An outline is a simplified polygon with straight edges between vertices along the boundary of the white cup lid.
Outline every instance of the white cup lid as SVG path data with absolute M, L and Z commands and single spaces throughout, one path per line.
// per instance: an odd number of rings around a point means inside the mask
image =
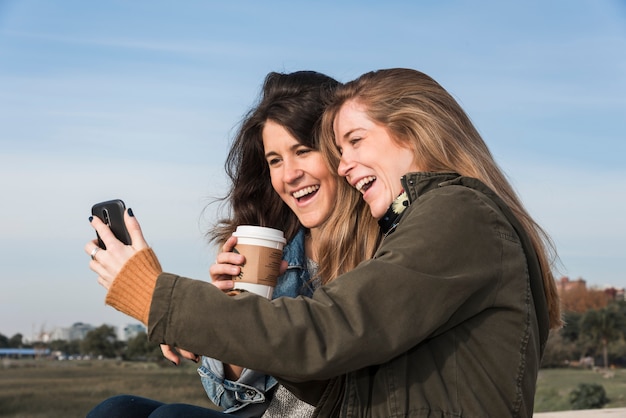
M 233 236 L 240 237 L 253 238 L 257 238 L 275 241 L 285 244 L 286 240 L 282 231 L 276 229 L 265 227 L 256 226 L 248 225 L 239 225 L 233 235 Z

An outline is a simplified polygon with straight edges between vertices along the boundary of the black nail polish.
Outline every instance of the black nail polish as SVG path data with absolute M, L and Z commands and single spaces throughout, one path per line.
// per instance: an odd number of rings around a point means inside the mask
M 172 361 L 169 361 L 175 366 L 177 366 L 176 362 Z
M 93 220 L 93 216 L 89 216 L 89 222 L 91 223 Z
M 128 212 L 129 216 L 134 217 L 134 214 L 131 208 L 128 208 Z

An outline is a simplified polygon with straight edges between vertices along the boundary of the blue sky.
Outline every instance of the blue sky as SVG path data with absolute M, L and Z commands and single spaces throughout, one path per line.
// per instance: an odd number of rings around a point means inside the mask
M 253 103 L 266 72 L 314 69 L 346 82 L 365 72 L 379 68 L 410 67 L 430 74 L 454 95 L 465 108 L 529 209 L 556 241 L 561 260 L 559 275 L 585 279 L 590 285 L 626 287 L 626 137 L 626 2 L 610 0 L 502 2 L 319 1 L 305 5 L 287 1 L 100 1 L 0 0 L 0 263 L 3 277 L 0 293 L 0 333 L 9 336 L 19 332 L 27 336 L 80 322 L 123 326 L 130 321 L 103 303 L 105 291 L 97 284 L 82 247 L 94 234 L 87 221 L 92 203 L 119 197 L 132 207 L 165 270 L 205 280 L 215 254 L 202 237 L 208 224 L 215 219 L 215 207 L 206 205 L 224 190 L 223 162 L 236 124 Z

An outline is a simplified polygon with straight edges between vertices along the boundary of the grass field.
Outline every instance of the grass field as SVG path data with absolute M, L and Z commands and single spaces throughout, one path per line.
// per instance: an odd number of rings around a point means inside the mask
M 208 401 L 198 377 L 195 363 L 187 362 L 178 367 L 168 364 L 103 361 L 87 361 L 3 360 L 0 366 L 0 417 L 27 418 L 44 418 L 53 417 L 76 418 L 83 417 L 98 402 L 116 394 L 133 394 L 168 402 L 181 402 L 212 408 L 212 404 Z M 540 371 L 534 412 L 569 410 L 568 395 L 580 383 L 598 383 L 603 385 L 611 402 L 607 408 L 626 408 L 626 370 L 613 370 L 610 374 L 585 370 L 563 369 L 548 369 Z
M 626 370 L 622 369 L 611 370 L 610 372 L 599 371 L 570 369 L 545 369 L 540 371 L 538 381 L 535 399 L 535 412 L 542 412 L 566 410 L 571 409 L 568 399 L 569 393 L 576 388 L 581 383 L 585 383 L 589 384 L 593 383 L 602 385 L 604 388 L 610 401 L 606 408 L 622 408 L 626 407 Z
M 160 366 L 155 363 L 145 363 L 106 361 L 63 361 L 3 360 L 0 370 L 0 417 L 33 418 L 64 417 L 64 418 L 83 417 L 98 402 L 116 394 L 132 394 L 155 399 L 166 402 L 181 402 L 207 407 L 213 407 L 205 393 L 196 370 L 196 364 L 188 361 L 177 367 L 169 363 Z

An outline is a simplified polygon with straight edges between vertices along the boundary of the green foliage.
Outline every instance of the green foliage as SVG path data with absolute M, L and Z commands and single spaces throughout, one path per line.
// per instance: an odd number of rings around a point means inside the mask
M 608 344 L 624 337 L 623 329 L 626 327 L 626 319 L 622 314 L 620 310 L 620 304 L 615 303 L 598 310 L 589 310 L 581 317 L 580 323 L 581 333 L 594 345 L 595 353 L 602 353 L 605 368 L 609 367 L 608 352 Z
M 611 401 L 607 398 L 605 390 L 603 386 L 599 384 L 593 384 L 582 383 L 569 394 L 569 400 L 573 410 L 594 409 L 599 409 Z
M 69 341 L 65 340 L 53 340 L 48 344 L 48 348 L 52 351 L 58 351 L 65 354 L 69 355 L 80 354 L 80 340 L 73 340 Z
M 564 338 L 562 334 L 557 331 L 552 331 L 549 336 L 548 340 L 542 361 L 541 367 L 546 368 L 562 367 L 567 366 L 572 359 L 581 357 L 576 344 L 568 339 Z
M 21 348 L 30 347 L 30 345 L 24 343 L 23 339 L 23 335 L 20 333 L 18 333 L 9 338 L 1 333 L 0 336 L 0 348 Z
M 129 360 L 149 360 L 153 361 L 162 359 L 162 353 L 159 344 L 153 343 L 149 341 L 145 332 L 136 334 L 136 336 L 128 340 L 126 350 L 124 353 L 124 359 Z
M 119 355 L 123 344 L 117 340 L 115 330 L 112 326 L 103 325 L 87 333 L 85 337 L 80 343 L 80 348 L 81 354 L 95 356 L 102 356 L 106 358 L 113 358 Z
M 610 303 L 606 307 L 599 309 L 590 309 L 583 313 L 571 312 L 564 312 L 564 327 L 558 331 L 558 336 L 551 334 L 547 344 L 543 360 L 542 367 L 560 367 L 565 363 L 576 362 L 583 357 L 589 356 L 594 358 L 596 364 L 608 368 L 611 364 L 622 367 L 626 366 L 626 301 L 615 301 Z
M 575 312 L 564 312 L 563 317 L 564 325 L 560 332 L 564 340 L 573 341 L 578 340 L 580 333 L 580 320 L 583 314 Z
M 24 345 L 23 340 L 23 335 L 20 333 L 13 335 L 9 340 L 9 347 L 18 348 L 23 346 Z

